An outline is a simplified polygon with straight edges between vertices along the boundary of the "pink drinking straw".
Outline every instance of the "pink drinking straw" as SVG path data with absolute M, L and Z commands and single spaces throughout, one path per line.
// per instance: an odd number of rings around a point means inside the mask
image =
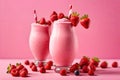
M 68 16 L 69 18 L 72 13 L 72 5 L 69 5 L 69 12 Z
M 34 17 L 36 24 L 37 22 L 37 14 L 35 9 L 34 11 Z

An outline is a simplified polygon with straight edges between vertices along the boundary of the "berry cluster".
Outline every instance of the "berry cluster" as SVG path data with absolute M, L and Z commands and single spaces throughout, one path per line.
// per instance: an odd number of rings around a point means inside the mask
M 28 71 L 26 67 L 20 63 L 16 63 L 16 65 L 13 65 L 9 64 L 9 66 L 7 68 L 7 73 L 9 73 L 13 76 L 18 77 L 18 76 L 23 77 L 27 77 L 28 73 Z

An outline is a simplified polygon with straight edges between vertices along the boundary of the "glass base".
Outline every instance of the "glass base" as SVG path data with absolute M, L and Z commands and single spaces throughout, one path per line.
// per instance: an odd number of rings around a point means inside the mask
M 37 67 L 39 63 L 42 62 L 45 66 L 46 62 L 46 61 L 35 60 L 35 62 L 34 62 Z
M 54 70 L 57 74 L 58 72 L 59 74 L 60 70 L 65 69 L 69 74 L 70 70 L 69 72 L 70 66 L 58 66 L 54 65 Z

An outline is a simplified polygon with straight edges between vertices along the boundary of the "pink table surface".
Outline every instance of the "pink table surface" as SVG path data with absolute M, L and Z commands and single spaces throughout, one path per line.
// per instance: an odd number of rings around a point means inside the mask
M 120 60 L 118 59 L 103 59 L 108 62 L 108 68 L 106 69 L 100 69 L 102 68 L 98 67 L 95 73 L 95 76 L 90 76 L 85 73 L 81 73 L 80 76 L 76 76 L 72 74 L 68 74 L 67 76 L 61 76 L 60 74 L 56 73 L 52 70 L 47 70 L 47 73 L 42 74 L 39 72 L 32 72 L 29 67 L 30 66 L 26 66 L 27 70 L 28 68 L 29 73 L 28 76 L 30 76 L 25 78 L 19 77 L 13 77 L 9 74 L 6 73 L 6 69 L 8 65 L 8 64 L 12 63 L 10 64 L 14 64 L 18 62 L 19 62 L 23 63 L 24 61 L 23 59 L 19 60 L 21 59 L 0 59 L 0 80 L 120 80 Z M 119 67 L 117 68 L 113 68 L 112 69 L 111 64 L 113 61 L 117 61 L 119 63 Z M 76 63 L 74 62 L 79 62 L 79 59 L 77 59 L 73 62 Z M 31 60 L 29 61 L 33 61 L 35 60 Z M 103 60 L 102 58 L 101 63 Z

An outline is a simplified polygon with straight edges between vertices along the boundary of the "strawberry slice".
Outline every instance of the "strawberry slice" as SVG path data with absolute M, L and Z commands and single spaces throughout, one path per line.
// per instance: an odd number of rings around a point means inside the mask
M 79 14 L 76 12 L 72 12 L 71 17 L 70 15 L 70 20 L 73 26 L 76 27 L 79 22 Z
M 81 17 L 80 22 L 81 25 L 86 29 L 88 29 L 89 28 L 90 20 L 88 17 L 89 16 L 85 14 L 85 15 Z

